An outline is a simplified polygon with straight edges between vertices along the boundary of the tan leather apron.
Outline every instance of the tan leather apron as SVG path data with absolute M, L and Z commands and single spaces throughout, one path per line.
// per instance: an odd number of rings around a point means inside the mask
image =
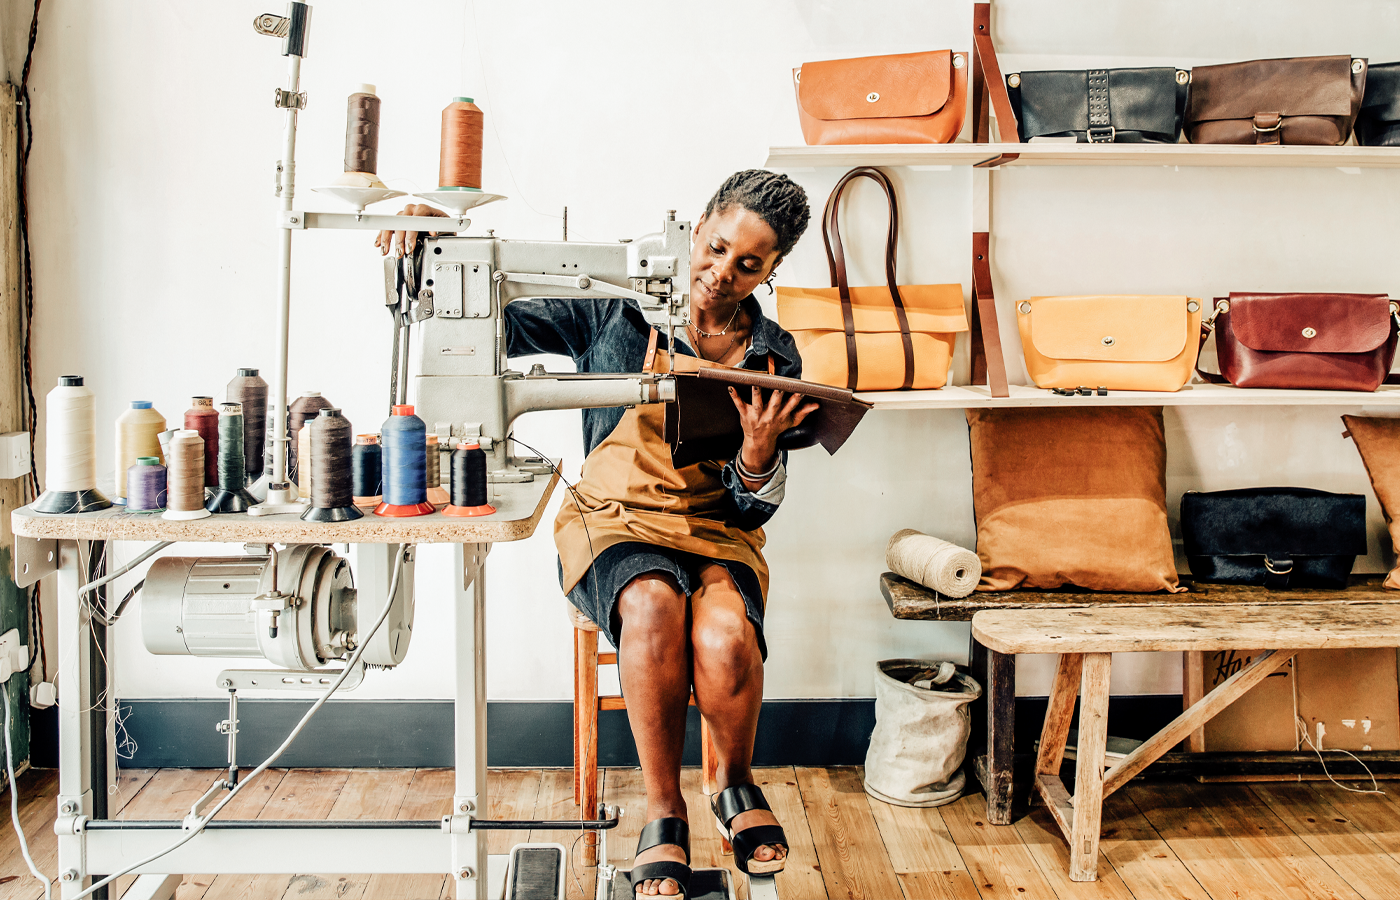
M 760 551 L 766 541 L 762 528 L 746 532 L 725 523 L 723 509 L 727 490 L 721 476 L 725 461 L 705 461 L 675 470 L 664 432 L 664 404 L 655 403 L 629 408 L 612 433 L 587 456 L 572 498 L 566 495 L 555 521 L 555 538 L 562 565 L 564 591 L 569 593 L 587 572 L 597 555 L 616 543 L 639 542 L 691 553 L 706 558 L 744 563 L 756 573 L 765 605 L 770 574 Z M 642 371 L 662 373 L 671 371 L 670 355 L 657 349 L 657 332 L 653 329 Z M 683 354 L 677 357 L 676 370 L 687 371 L 712 364 Z

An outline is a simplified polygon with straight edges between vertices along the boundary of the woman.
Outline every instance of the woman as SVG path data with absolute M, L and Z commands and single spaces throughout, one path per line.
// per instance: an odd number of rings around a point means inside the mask
M 609 633 L 619 654 L 620 677 L 645 782 L 648 808 L 631 875 L 637 896 L 684 896 L 689 882 L 689 816 L 679 783 L 688 702 L 691 691 L 712 735 L 719 770 L 712 810 L 741 870 L 758 875 L 782 870 L 788 843 L 750 772 L 763 680 L 763 616 L 768 577 L 761 529 L 782 501 L 786 476 L 776 439 L 817 407 L 796 394 L 741 394 L 730 389 L 745 434 L 737 458 L 673 468 L 664 435 L 662 406 L 583 410 L 587 456 L 580 481 L 555 520 L 562 584 L 573 604 Z M 692 235 L 689 341 L 676 343 L 675 355 L 800 378 L 801 364 L 792 336 L 763 314 L 751 292 L 769 279 L 806 228 L 810 216 L 806 194 L 788 177 L 756 169 L 731 175 L 711 198 Z M 527 300 L 508 304 L 505 317 L 508 355 L 561 354 L 573 358 L 580 372 L 668 371 L 667 338 L 647 324 L 634 300 Z M 398 232 L 398 252 L 413 247 L 415 235 Z M 394 236 L 383 231 L 375 244 L 388 253 Z M 410 206 L 405 215 L 436 214 L 430 207 Z

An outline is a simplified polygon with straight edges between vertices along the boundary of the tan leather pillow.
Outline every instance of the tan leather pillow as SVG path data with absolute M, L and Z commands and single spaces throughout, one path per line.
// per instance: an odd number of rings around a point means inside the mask
M 1168 524 L 1165 493 L 1165 443 L 1161 408 L 1138 407 L 969 409 L 977 551 L 984 571 L 977 591 L 999 591 L 1028 588 L 1051 589 L 1071 585 L 1095 590 L 1129 592 L 1180 591 Z
M 1360 454 L 1385 517 L 1393 544 L 1400 550 L 1400 524 L 1396 520 L 1396 514 L 1400 512 L 1400 419 L 1390 418 L 1345 416 L 1342 419 Z M 1382 586 L 1387 589 L 1400 589 L 1400 565 L 1388 574 Z

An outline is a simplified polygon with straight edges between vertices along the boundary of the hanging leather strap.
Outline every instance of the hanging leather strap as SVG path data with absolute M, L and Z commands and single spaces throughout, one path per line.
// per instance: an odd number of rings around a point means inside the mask
M 971 382 L 978 385 L 985 380 L 993 397 L 1010 397 L 1004 357 L 1002 351 L 989 263 L 989 232 L 973 232 L 972 292 L 973 296 L 970 327 L 971 357 Z
M 854 318 L 838 221 L 841 196 L 850 182 L 861 177 L 870 178 L 881 186 L 886 196 L 889 214 L 889 226 L 885 249 L 885 268 L 887 284 L 894 306 L 904 351 L 904 379 L 900 389 L 910 389 L 913 385 L 915 370 L 913 343 L 905 307 L 896 282 L 896 259 L 898 228 L 898 209 L 893 186 L 887 175 L 874 167 L 863 166 L 852 169 L 840 179 L 829 197 L 823 213 L 823 235 L 832 283 L 839 291 L 846 340 L 848 371 L 848 390 L 857 390 L 858 362 Z
M 651 373 L 657 353 L 659 332 L 657 328 L 654 327 L 650 329 L 647 349 L 644 358 L 642 369 L 643 373 Z
M 1012 110 L 1007 88 L 991 36 L 991 3 L 979 2 L 973 5 L 974 27 L 972 86 L 973 139 L 977 144 L 991 141 L 988 117 L 989 110 L 995 112 L 998 125 L 998 136 L 1001 143 L 1020 143 L 1016 116 Z

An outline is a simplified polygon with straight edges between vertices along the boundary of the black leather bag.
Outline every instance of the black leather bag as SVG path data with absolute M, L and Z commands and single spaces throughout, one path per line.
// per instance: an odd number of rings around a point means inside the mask
M 1263 586 L 1275 589 L 1294 588 L 1344 588 L 1356 556 L 1366 554 L 1365 495 L 1339 494 L 1302 488 L 1281 487 L 1185 493 L 1181 502 L 1181 526 L 1190 572 L 1197 581 Z
M 1358 144 L 1373 146 L 1400 146 L 1400 63 L 1387 63 L 1369 66 L 1362 104 L 1354 127 Z
M 1163 67 L 1149 68 L 1019 72 L 1007 76 L 1008 91 L 1022 142 L 1039 137 L 1075 137 L 1077 142 L 1176 143 L 1180 138 L 1190 83 L 1189 71 Z

